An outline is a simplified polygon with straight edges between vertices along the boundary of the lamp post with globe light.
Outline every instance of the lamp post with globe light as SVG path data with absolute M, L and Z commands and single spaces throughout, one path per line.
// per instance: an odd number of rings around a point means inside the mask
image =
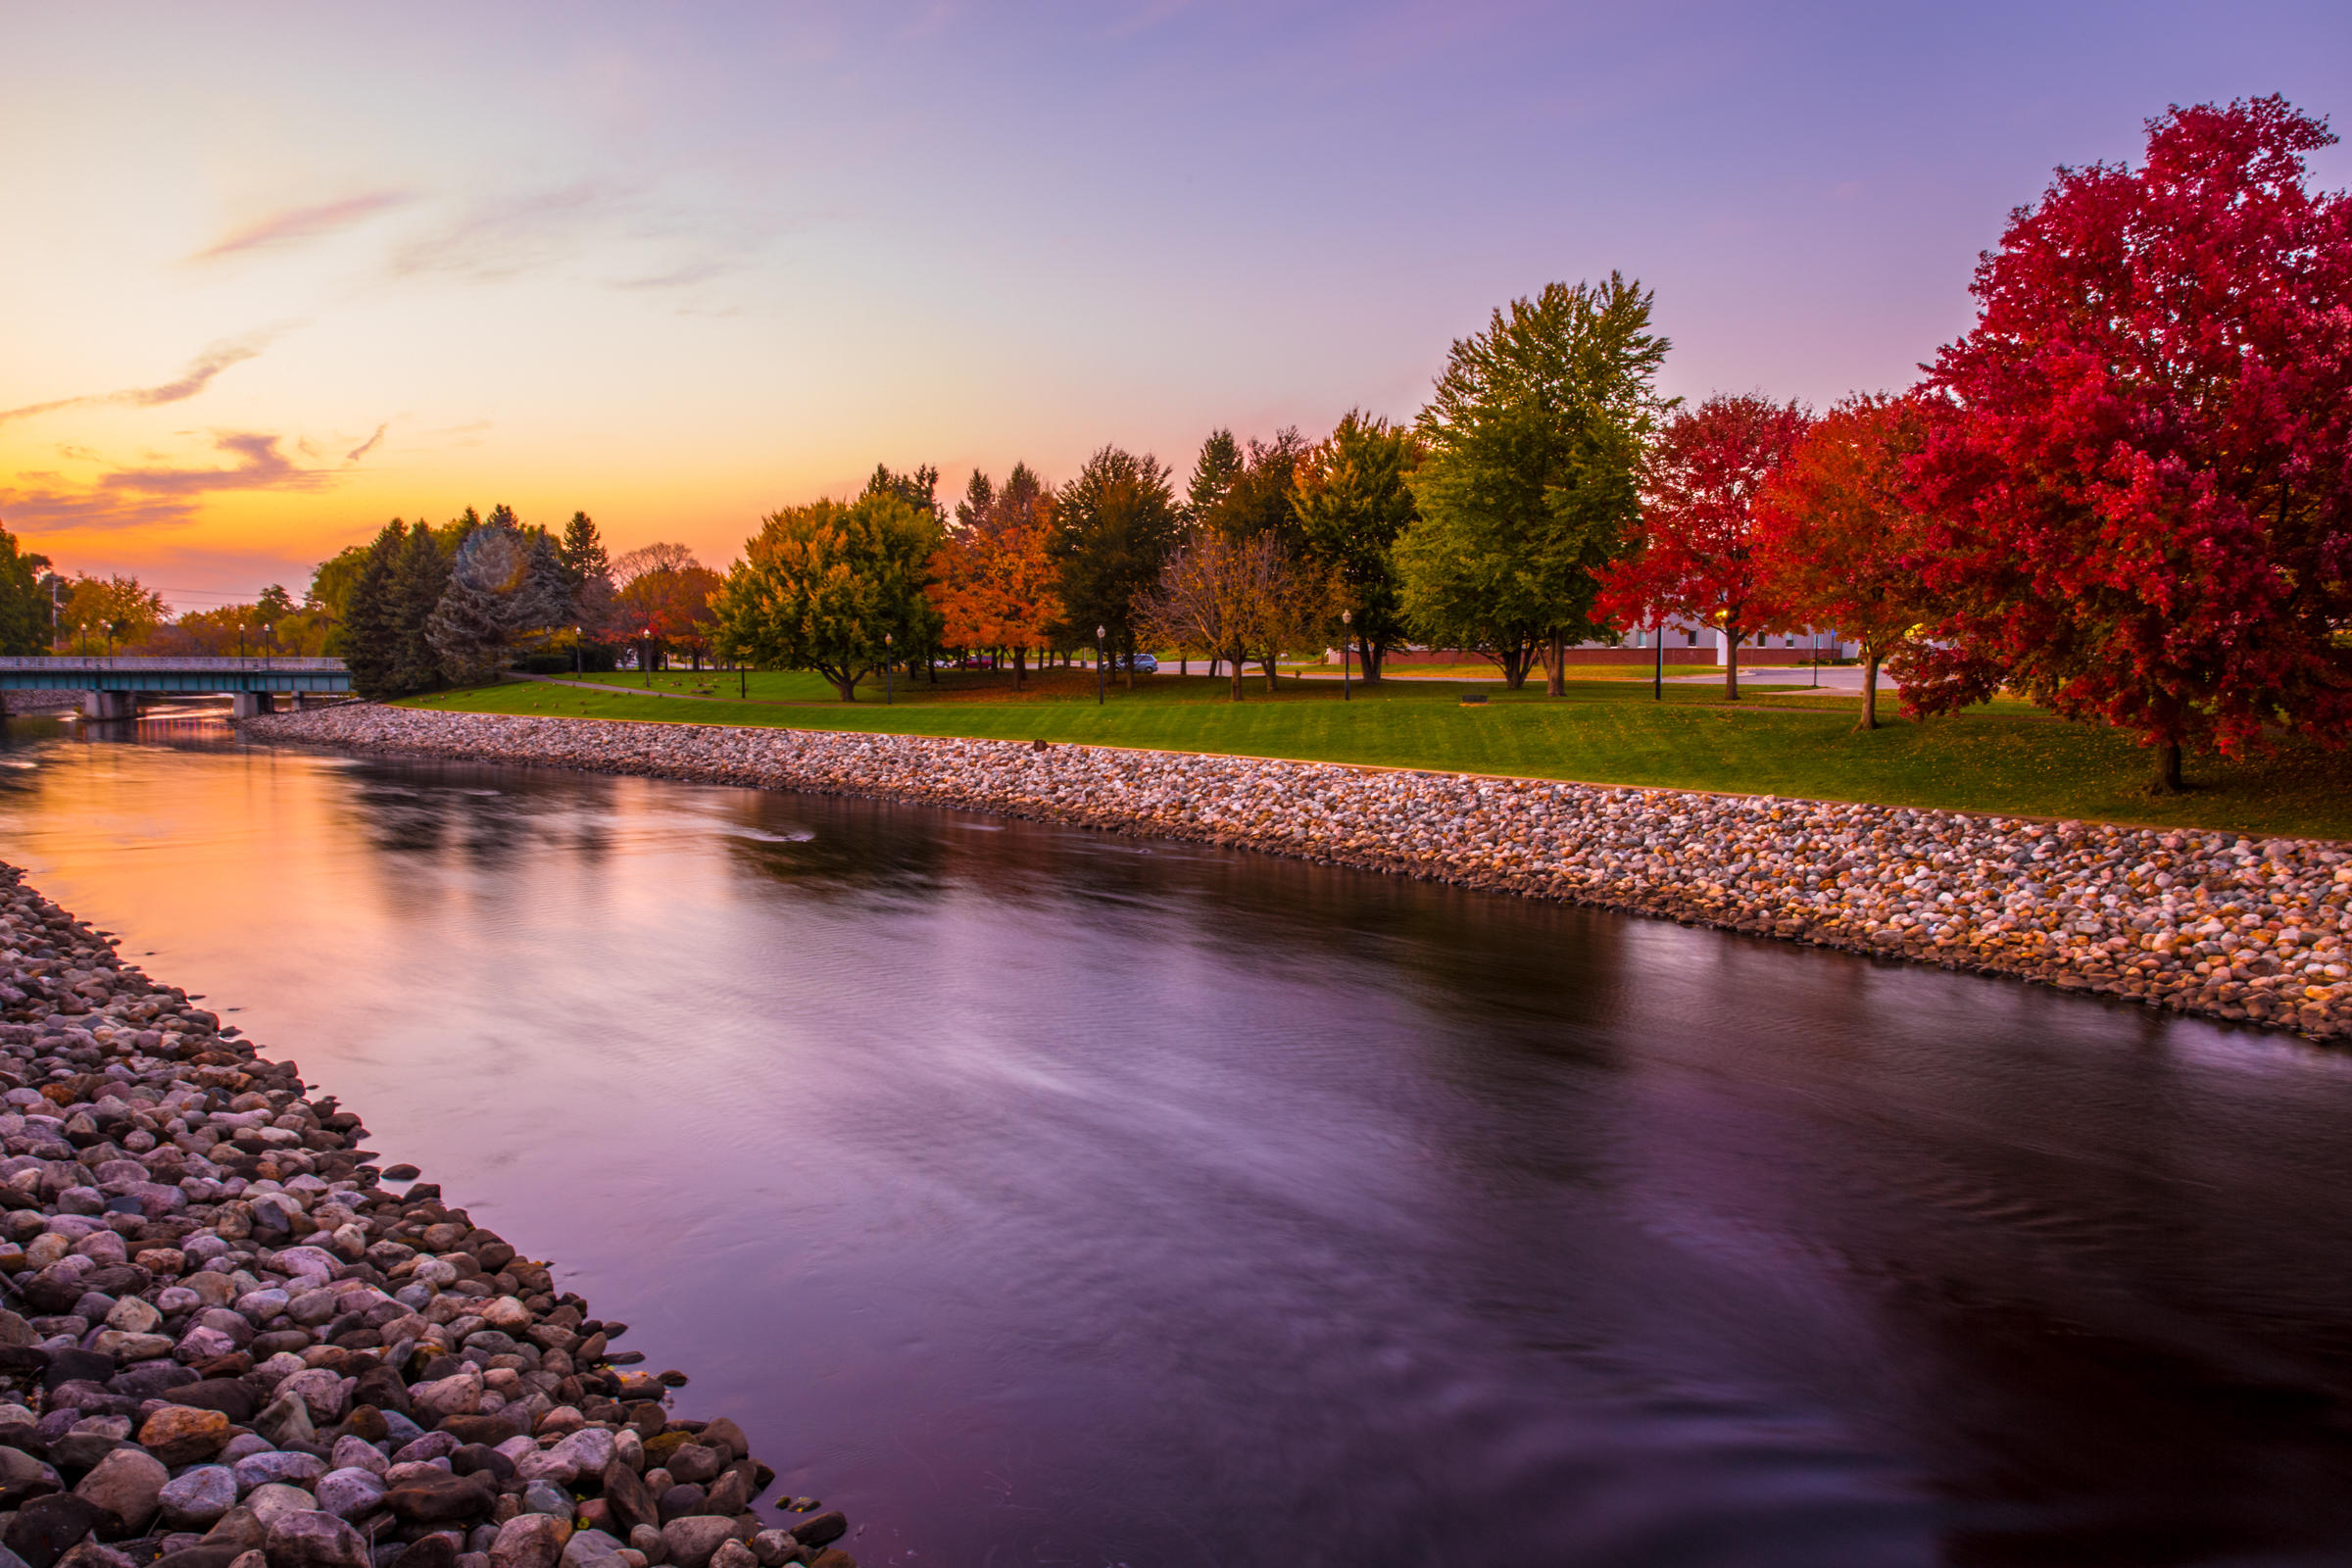
M 1350 676 L 1350 645 L 1351 610 L 1342 610 L 1343 633 L 1342 645 L 1343 659 L 1343 701 L 1348 701 L 1351 695 Z

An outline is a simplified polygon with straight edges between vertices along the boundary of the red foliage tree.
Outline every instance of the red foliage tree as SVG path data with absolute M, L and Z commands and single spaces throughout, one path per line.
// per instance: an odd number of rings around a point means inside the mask
M 1813 627 L 1833 627 L 1859 642 L 1866 670 L 1860 730 L 1877 728 L 1877 681 L 1882 661 L 1907 645 L 1924 612 L 1918 557 L 1921 521 L 1909 505 L 1904 465 L 1921 449 L 1925 428 L 1925 413 L 1915 400 L 1859 394 L 1845 400 L 1811 425 L 1782 466 L 1767 478 L 1757 504 L 1757 545 L 1770 596 L 1783 612 Z
M 1794 402 L 1782 406 L 1756 395 L 1716 396 L 1669 420 L 1649 454 L 1644 467 L 1642 515 L 1635 550 L 1602 573 L 1601 613 L 1623 624 L 1659 624 L 1670 614 L 1687 614 L 1719 625 L 1726 636 L 1726 693 L 1738 700 L 1738 649 L 1741 637 L 1764 630 L 1780 617 L 1757 546 L 1755 504 L 1765 480 L 1788 456 L 1808 425 L 1808 415 Z
M 2038 207 L 2020 210 L 1972 284 L 1982 312 L 1975 329 L 1940 353 L 1928 385 L 1941 406 L 1914 474 L 1929 524 L 1926 583 L 1944 604 L 1905 676 L 1905 705 L 1936 711 L 1980 699 L 2003 681 L 2069 717 L 2104 719 L 2159 749 L 2158 790 L 2179 789 L 2183 746 L 2233 753 L 2257 741 L 2266 722 L 2338 741 L 2352 712 L 2352 656 L 2335 638 L 2352 606 L 2352 202 L 2306 189 L 2303 154 L 2333 141 L 2326 126 L 2276 98 L 2175 110 L 2150 122 L 2145 166 L 2061 170 Z

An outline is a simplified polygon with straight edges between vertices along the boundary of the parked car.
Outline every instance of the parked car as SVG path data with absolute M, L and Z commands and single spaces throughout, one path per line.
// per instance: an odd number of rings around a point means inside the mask
M 1133 667 L 1137 673 L 1155 673 L 1158 667 L 1155 656 L 1149 654 L 1139 654 L 1134 657 Z

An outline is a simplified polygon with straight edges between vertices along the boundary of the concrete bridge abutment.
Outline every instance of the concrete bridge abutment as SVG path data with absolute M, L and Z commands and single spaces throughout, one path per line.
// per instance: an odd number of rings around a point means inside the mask
M 232 694 L 232 716 L 239 718 L 257 716 L 274 711 L 273 695 L 266 692 L 239 692 Z
M 129 719 L 136 717 L 136 701 L 134 693 L 126 691 L 92 690 L 86 693 L 83 700 L 83 712 L 86 717 L 96 720 Z

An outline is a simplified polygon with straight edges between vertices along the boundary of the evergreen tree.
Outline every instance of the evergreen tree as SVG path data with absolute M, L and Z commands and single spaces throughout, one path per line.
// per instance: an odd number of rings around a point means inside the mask
M 609 557 L 596 524 L 584 511 L 576 511 L 564 527 L 561 545 L 561 558 L 575 589 L 594 578 L 609 578 L 611 565 Z
M 1226 476 L 1222 493 L 1214 503 L 1192 518 L 1237 541 L 1267 534 L 1293 549 L 1298 543 L 1298 523 L 1290 501 L 1298 466 L 1308 451 L 1307 444 L 1295 426 L 1280 430 L 1271 443 L 1250 439 L 1246 458 Z
M 396 593 L 398 574 L 409 539 L 406 523 L 396 516 L 365 551 L 360 567 L 348 590 L 340 630 L 343 650 L 354 692 L 365 700 L 379 701 L 403 694 L 397 683 L 399 637 Z
M 556 544 L 543 530 L 522 530 L 512 523 L 512 513 L 502 507 L 459 548 L 447 586 L 427 624 L 427 635 L 445 676 L 461 685 L 487 684 L 505 668 L 516 647 L 567 621 L 572 601 L 571 581 Z
M 1070 644 L 1092 647 L 1097 625 L 1106 628 L 1105 651 L 1128 656 L 1131 684 L 1136 602 L 1158 582 L 1161 568 L 1177 541 L 1180 523 L 1167 469 L 1149 454 L 1138 456 L 1108 445 L 1097 452 L 1056 497 L 1051 552 L 1058 566 Z
M 1243 470 L 1244 461 L 1240 447 L 1230 428 L 1220 428 L 1209 435 L 1201 446 L 1188 489 L 1183 520 L 1194 525 L 1201 523 L 1223 499 L 1234 479 Z
M 443 683 L 443 673 L 426 630 L 450 579 L 450 562 L 442 551 L 440 539 L 429 525 L 420 520 L 411 530 L 392 585 L 392 686 L 401 694 L 429 690 Z
M 883 495 L 894 496 L 928 514 L 936 520 L 944 520 L 944 513 L 936 494 L 939 471 L 936 466 L 925 465 L 906 473 L 895 472 L 885 465 L 878 464 L 859 499 Z
M 996 497 L 995 487 L 986 473 L 976 467 L 968 480 L 964 498 L 956 505 L 956 525 L 958 530 L 987 530 L 995 509 Z

